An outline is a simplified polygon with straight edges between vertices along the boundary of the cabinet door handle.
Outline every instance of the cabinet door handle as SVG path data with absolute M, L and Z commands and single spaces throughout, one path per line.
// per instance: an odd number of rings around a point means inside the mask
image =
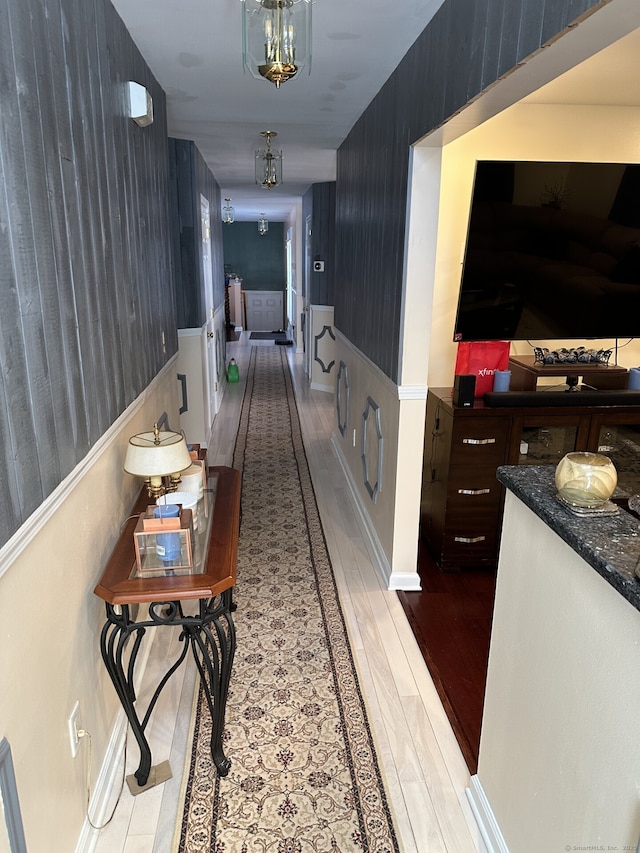
M 486 538 L 483 534 L 482 536 L 472 537 L 454 537 L 454 541 L 466 544 L 472 544 L 484 541 Z
M 462 441 L 463 444 L 478 445 L 496 444 L 496 439 L 494 438 L 474 439 L 476 438 L 463 438 Z
M 458 494 L 465 495 L 470 495 L 472 496 L 488 494 L 491 492 L 491 488 L 483 488 L 479 489 L 457 489 Z

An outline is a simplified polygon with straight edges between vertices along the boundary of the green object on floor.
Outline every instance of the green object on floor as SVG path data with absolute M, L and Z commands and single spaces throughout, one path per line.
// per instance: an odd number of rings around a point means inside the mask
M 228 366 L 227 373 L 227 380 L 230 382 L 239 382 L 239 369 L 235 359 L 232 358 Z

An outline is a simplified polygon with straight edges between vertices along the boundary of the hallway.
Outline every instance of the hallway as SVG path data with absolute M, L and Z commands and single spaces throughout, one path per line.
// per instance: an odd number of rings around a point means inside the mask
M 396 593 L 385 590 L 373 565 L 354 502 L 330 442 L 335 417 L 333 395 L 309 390 L 302 366 L 302 356 L 289 352 L 289 357 L 308 460 L 359 676 L 402 849 L 407 853 L 471 853 L 484 850 L 464 791 L 470 779 L 467 766 Z M 101 832 L 96 853 L 170 853 L 191 708 L 193 672 L 187 671 L 182 690 L 177 680 L 155 712 L 150 737 L 156 763 L 170 758 L 174 779 L 134 799 L 125 786 L 112 823 Z M 239 342 L 227 344 L 227 361 L 233 356 L 239 364 L 241 382 L 227 385 L 222 407 L 217 416 L 208 460 L 211 465 L 230 465 L 250 348 L 245 332 Z M 153 649 L 149 666 L 149 679 L 153 678 L 153 662 L 163 650 Z M 130 738 L 129 763 L 136 765 L 137 750 Z

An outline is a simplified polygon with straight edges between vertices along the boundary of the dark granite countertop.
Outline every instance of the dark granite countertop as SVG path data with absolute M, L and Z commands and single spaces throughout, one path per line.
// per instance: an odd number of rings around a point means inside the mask
M 638 610 L 640 610 L 640 581 L 635 574 L 636 567 L 640 565 L 640 521 L 621 506 L 617 515 L 580 517 L 558 501 L 554 478 L 555 466 L 542 466 L 503 466 L 498 468 L 498 480 L 510 490 Z

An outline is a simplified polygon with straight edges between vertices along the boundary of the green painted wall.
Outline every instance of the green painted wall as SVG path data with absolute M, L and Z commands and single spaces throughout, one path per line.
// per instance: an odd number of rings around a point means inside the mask
M 284 222 L 269 222 L 269 231 L 264 235 L 258 234 L 257 222 L 236 222 L 223 226 L 223 242 L 225 271 L 237 274 L 243 279 L 243 290 L 285 290 L 286 280 L 284 233 Z

